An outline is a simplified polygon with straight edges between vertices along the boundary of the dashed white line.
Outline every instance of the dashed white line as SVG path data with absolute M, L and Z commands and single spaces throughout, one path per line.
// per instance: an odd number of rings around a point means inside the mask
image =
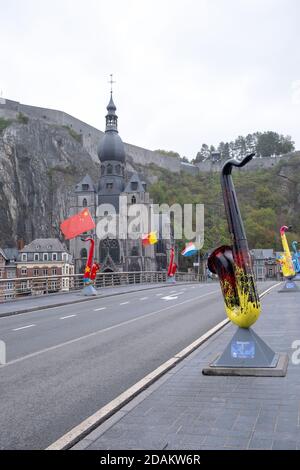
M 163 294 L 164 293 L 160 293 L 156 294 L 156 296 L 162 296 Z
M 104 310 L 107 308 L 105 307 L 99 307 L 101 308 L 94 309 L 94 311 L 99 311 Z
M 34 327 L 35 325 L 36 324 L 32 324 L 28 325 L 21 327 L 13 329 L 13 331 L 18 331 L 24 329 L 31 328 L 29 327 Z
M 128 301 L 124 302 L 123 302 L 118 305 L 125 305 L 131 303 Z
M 58 318 L 61 320 L 73 317 L 76 317 L 78 315 L 74 314 L 72 315 L 70 315 Z
M 144 297 L 140 298 L 140 300 L 147 300 L 149 298 L 147 297 Z

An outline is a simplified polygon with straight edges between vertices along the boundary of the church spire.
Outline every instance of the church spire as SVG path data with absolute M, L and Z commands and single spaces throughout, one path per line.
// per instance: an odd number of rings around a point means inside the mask
M 113 80 L 113 76 L 114 75 L 110 74 L 110 80 L 109 82 L 111 86 L 110 95 L 110 100 L 107 109 L 108 112 L 106 116 L 106 128 L 105 132 L 113 131 L 118 132 L 117 125 L 118 116 L 116 114 L 116 107 L 114 103 L 112 95 L 113 91 L 112 87 L 113 83 L 115 83 Z

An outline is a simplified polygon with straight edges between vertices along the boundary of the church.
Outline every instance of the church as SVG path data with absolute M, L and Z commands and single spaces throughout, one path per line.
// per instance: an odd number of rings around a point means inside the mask
M 105 133 L 99 144 L 98 155 L 100 162 L 100 178 L 97 186 L 88 173 L 77 185 L 71 198 L 70 215 L 74 215 L 84 208 L 88 208 L 96 224 L 100 221 L 102 216 L 109 217 L 109 213 L 100 214 L 97 209 L 100 205 L 109 204 L 113 207 L 116 215 L 117 223 L 120 218 L 120 201 L 127 203 L 127 214 L 131 205 L 142 204 L 146 208 L 150 223 L 152 205 L 152 201 L 147 190 L 147 185 L 137 173 L 129 173 L 126 168 L 126 156 L 124 146 L 118 132 L 118 119 L 111 89 L 109 102 L 107 108 Z M 154 245 L 143 246 L 142 241 L 143 230 L 140 226 L 134 227 L 136 234 L 136 239 L 115 237 L 110 236 L 98 238 L 95 230 L 82 236 L 92 236 L 95 241 L 95 261 L 99 262 L 101 267 L 100 272 L 157 271 L 167 270 L 167 254 L 170 247 L 170 239 L 162 239 L 161 234 L 170 232 L 170 222 L 168 214 L 154 214 L 154 225 L 151 230 L 156 229 L 159 241 Z M 73 256 L 76 273 L 83 272 L 87 258 L 88 244 L 81 240 L 80 236 L 70 241 L 70 251 Z

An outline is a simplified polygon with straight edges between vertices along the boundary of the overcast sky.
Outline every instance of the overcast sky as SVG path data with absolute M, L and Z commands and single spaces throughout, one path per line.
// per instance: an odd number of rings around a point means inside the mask
M 63 110 L 104 131 L 104 117 L 109 97 L 109 73 L 115 74 L 114 97 L 119 117 L 119 132 L 124 141 L 152 149 L 174 150 L 189 158 L 194 158 L 202 143 L 215 144 L 257 131 L 271 130 L 291 135 L 300 150 L 300 0 L 36 0 L 0 0 L 0 88 L 4 97 L 33 105 Z

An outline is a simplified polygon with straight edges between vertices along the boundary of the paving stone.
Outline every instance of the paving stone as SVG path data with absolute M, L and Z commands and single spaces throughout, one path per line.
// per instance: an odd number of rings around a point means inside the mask
M 251 449 L 262 449 L 267 450 L 272 448 L 272 443 L 273 443 L 272 439 L 258 439 L 252 438 L 249 444 L 248 448 Z
M 247 449 L 250 440 L 246 438 L 236 437 L 228 437 L 226 441 L 225 442 L 225 447 L 228 447 L 236 449 Z
M 273 443 L 272 449 L 275 450 L 296 450 L 297 448 L 297 443 L 296 441 L 288 440 L 275 440 Z
M 172 371 L 162 384 L 156 383 L 155 387 L 147 389 L 147 396 L 134 407 L 127 406 L 127 413 L 120 421 L 115 423 L 90 445 L 87 449 L 164 449 L 200 449 L 300 449 L 300 367 L 294 366 L 290 361 L 286 377 L 211 377 L 202 375 L 201 370 L 228 344 L 236 328 L 232 324 L 210 339 Z M 291 345 L 300 330 L 300 315 L 298 315 L 297 299 L 293 293 L 285 298 L 285 316 L 282 316 L 282 299 L 276 291 L 263 298 L 263 314 L 253 329 L 277 352 L 291 352 Z

